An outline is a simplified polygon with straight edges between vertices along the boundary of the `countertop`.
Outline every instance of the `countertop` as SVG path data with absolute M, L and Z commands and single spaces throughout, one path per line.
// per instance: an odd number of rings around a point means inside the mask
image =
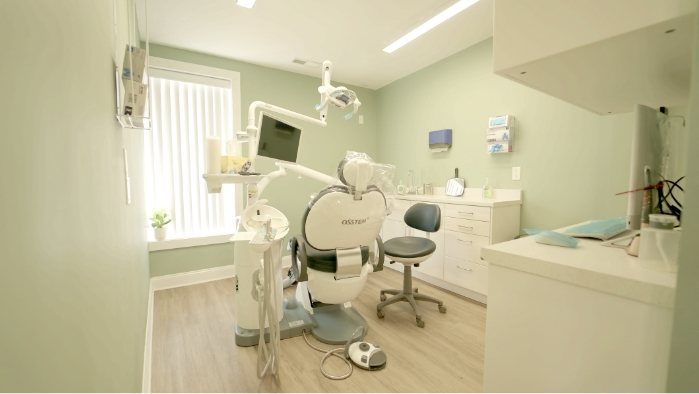
M 641 267 L 637 258 L 627 254 L 624 249 L 602 246 L 600 241 L 581 238 L 577 248 L 567 248 L 536 243 L 532 236 L 483 247 L 480 254 L 488 263 L 569 283 L 575 285 L 647 303 L 670 308 L 674 307 L 674 298 L 676 283 L 676 273 L 658 271 Z
M 522 205 L 521 194 L 521 190 L 515 189 L 495 189 L 493 192 L 493 199 L 486 199 L 482 198 L 482 189 L 478 188 L 466 188 L 463 195 L 458 197 L 448 196 L 444 195 L 444 188 L 435 188 L 435 193 L 431 195 L 406 194 L 389 196 L 387 197 L 401 200 L 418 201 L 423 201 L 435 203 L 441 203 L 463 205 L 468 205 L 488 207 L 492 207 L 512 205 Z

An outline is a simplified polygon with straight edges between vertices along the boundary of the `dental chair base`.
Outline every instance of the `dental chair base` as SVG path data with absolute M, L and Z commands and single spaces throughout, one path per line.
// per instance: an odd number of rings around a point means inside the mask
M 321 342 L 334 345 L 346 343 L 354 331 L 361 327 L 364 331 L 368 331 L 368 325 L 365 319 L 351 306 L 347 306 L 342 305 L 325 305 L 314 309 L 313 317 L 317 324 L 311 331 L 312 335 Z
M 360 327 L 359 332 L 368 332 L 368 325 L 365 319 L 353 308 L 349 302 L 337 304 L 324 304 L 311 301 L 308 290 L 307 282 L 300 282 L 297 286 L 296 295 L 297 299 L 302 303 L 306 311 L 310 311 L 314 326 L 309 330 L 314 337 L 321 342 L 334 345 L 345 344 Z
M 297 302 L 294 298 L 288 298 L 284 300 L 284 307 L 282 320 L 279 322 L 280 330 L 280 339 L 286 339 L 294 337 L 301 336 L 304 330 L 309 331 L 316 325 L 313 319 L 303 306 Z M 259 341 L 260 329 L 245 329 L 236 324 L 235 331 L 235 342 L 237 346 L 245 347 L 257 345 Z M 266 342 L 269 342 L 269 329 L 265 328 L 264 333 Z

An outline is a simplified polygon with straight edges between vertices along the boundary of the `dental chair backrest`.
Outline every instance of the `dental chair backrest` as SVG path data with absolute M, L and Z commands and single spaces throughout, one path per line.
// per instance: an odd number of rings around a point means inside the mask
M 319 193 L 308 206 L 303 219 L 302 232 L 305 239 L 313 248 L 320 250 L 346 249 L 373 245 L 379 233 L 387 213 L 385 196 L 377 187 L 368 184 L 372 176 L 372 166 L 368 161 L 355 158 L 348 160 L 343 160 L 338 167 L 338 177 L 343 185 L 330 186 Z

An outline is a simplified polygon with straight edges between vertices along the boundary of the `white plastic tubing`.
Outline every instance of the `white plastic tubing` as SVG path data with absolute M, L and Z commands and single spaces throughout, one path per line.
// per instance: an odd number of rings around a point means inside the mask
M 275 274 L 277 271 L 277 267 L 281 259 L 281 241 L 272 241 L 271 245 L 264 253 L 263 276 L 262 283 L 257 285 L 258 299 L 259 336 L 258 347 L 258 353 L 257 376 L 261 379 L 268 374 L 275 375 L 278 373 L 278 367 L 280 351 L 280 330 L 276 302 L 280 295 L 279 290 L 275 284 Z M 269 345 L 265 340 L 265 330 L 266 324 L 265 319 L 269 323 Z

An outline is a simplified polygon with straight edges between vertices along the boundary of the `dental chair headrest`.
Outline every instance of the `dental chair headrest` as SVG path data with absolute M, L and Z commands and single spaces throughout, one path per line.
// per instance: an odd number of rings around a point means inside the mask
M 343 184 L 360 191 L 366 191 L 373 176 L 373 170 L 371 162 L 365 159 L 355 157 L 353 158 L 346 158 L 339 163 L 337 172 L 338 178 Z

